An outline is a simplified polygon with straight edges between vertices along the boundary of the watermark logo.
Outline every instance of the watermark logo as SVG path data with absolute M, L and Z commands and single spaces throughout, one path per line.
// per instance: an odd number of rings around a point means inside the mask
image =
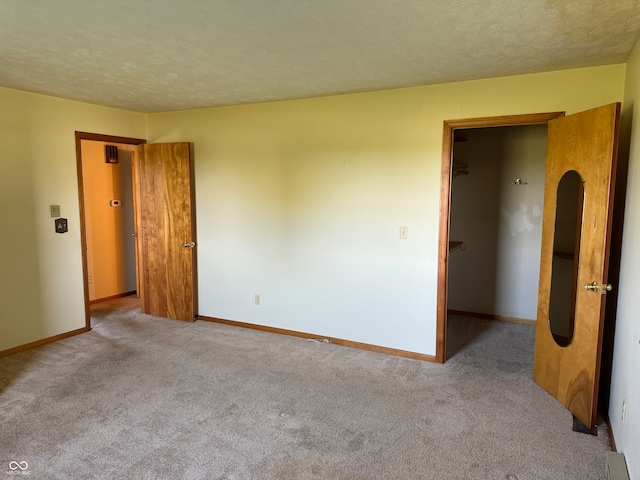
M 14 475 L 30 475 L 31 472 L 28 470 L 29 466 L 26 461 L 11 461 L 9 464 L 9 471 L 7 471 L 7 474 Z

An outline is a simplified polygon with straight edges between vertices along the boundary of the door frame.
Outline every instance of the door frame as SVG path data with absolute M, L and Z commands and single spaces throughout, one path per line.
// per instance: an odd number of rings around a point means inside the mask
M 448 285 L 448 267 L 452 171 L 454 140 L 454 131 L 467 129 L 547 124 L 551 120 L 564 116 L 564 111 L 554 112 L 460 119 L 444 121 L 443 130 L 443 142 L 441 172 L 439 233 L 438 260 L 437 301 L 436 344 L 436 362 L 443 364 L 446 360 Z
M 88 274 L 87 243 L 83 177 L 81 141 L 83 140 L 132 145 L 138 145 L 147 143 L 146 139 L 141 139 L 90 133 L 86 132 L 75 131 L 75 135 L 77 166 L 77 171 L 79 203 L 82 267 L 83 273 L 83 283 L 85 310 L 85 321 L 87 329 L 91 330 L 90 315 L 90 308 Z

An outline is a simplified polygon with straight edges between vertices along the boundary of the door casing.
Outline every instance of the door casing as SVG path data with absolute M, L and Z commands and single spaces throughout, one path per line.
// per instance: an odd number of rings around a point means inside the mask
M 83 177 L 81 141 L 84 140 L 133 145 L 145 144 L 147 140 L 128 137 L 123 137 L 75 131 L 77 166 L 80 222 L 81 249 L 83 276 L 84 301 L 85 305 L 85 323 L 87 329 L 91 329 L 90 318 L 90 308 L 88 274 L 87 243 Z
M 546 124 L 551 120 L 564 116 L 565 112 L 550 112 L 542 113 L 450 120 L 444 121 L 441 180 L 440 203 L 437 301 L 436 350 L 436 361 L 443 364 L 446 360 L 447 312 L 448 282 L 449 232 L 450 228 L 451 186 L 452 172 L 454 131 L 464 129 Z

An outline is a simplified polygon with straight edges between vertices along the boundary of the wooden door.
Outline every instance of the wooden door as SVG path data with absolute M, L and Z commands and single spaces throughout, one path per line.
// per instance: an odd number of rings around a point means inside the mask
M 604 319 L 608 263 L 608 254 L 614 191 L 619 112 L 620 104 L 613 104 L 549 121 L 543 219 L 540 279 L 533 377 L 535 381 L 567 408 L 586 426 L 594 428 L 596 418 L 600 360 Z M 566 342 L 555 340 L 550 324 L 550 306 L 554 252 L 558 258 L 564 254 L 553 250 L 559 184 L 567 172 L 576 171 L 582 181 L 577 190 L 580 205 L 575 210 L 580 220 L 580 228 L 576 228 L 577 241 L 575 251 L 570 253 L 575 262 L 573 286 L 569 285 L 572 297 L 570 305 L 573 324 Z
M 137 147 L 136 164 L 137 171 L 136 180 L 137 200 L 138 247 L 140 259 L 141 310 L 145 314 L 186 321 L 195 321 L 195 280 L 194 271 L 195 249 L 192 182 L 189 143 L 170 143 L 166 144 L 144 144 Z

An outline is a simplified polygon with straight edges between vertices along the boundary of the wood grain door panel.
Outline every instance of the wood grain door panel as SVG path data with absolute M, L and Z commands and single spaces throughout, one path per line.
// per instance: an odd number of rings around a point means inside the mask
M 606 295 L 583 289 L 586 283 L 607 284 L 608 257 L 615 179 L 619 104 L 612 104 L 549 121 L 543 217 L 541 262 L 533 377 L 535 381 L 568 409 L 583 423 L 591 428 L 595 427 L 601 349 Z M 563 175 L 572 169 L 579 173 L 583 181 L 584 197 L 575 307 L 575 320 L 572 342 L 566 347 L 559 346 L 554 339 L 549 326 L 549 314 L 557 192 L 558 185 Z
M 189 143 L 170 143 L 166 144 L 145 144 L 137 147 L 137 184 L 139 211 L 139 245 L 141 254 L 142 312 L 151 315 L 193 322 L 195 315 L 194 258 L 193 197 Z

